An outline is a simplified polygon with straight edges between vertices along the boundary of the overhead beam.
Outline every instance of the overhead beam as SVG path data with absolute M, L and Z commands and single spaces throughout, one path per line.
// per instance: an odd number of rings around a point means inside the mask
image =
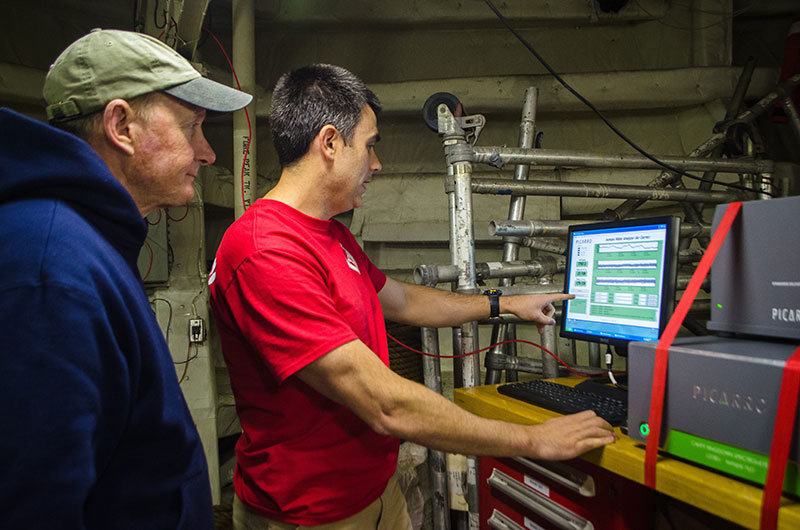
M 653 71 L 651 70 L 563 75 L 564 79 L 601 110 L 631 110 L 676 108 L 700 105 L 720 99 L 727 99 L 733 94 L 741 69 L 736 67 L 701 67 Z M 539 89 L 539 113 L 588 111 L 588 108 L 548 75 L 531 76 L 475 77 L 370 84 L 370 88 L 377 94 L 383 105 L 383 112 L 397 114 L 419 114 L 427 97 L 437 92 L 450 92 L 457 96 L 472 113 L 517 112 L 527 88 L 533 86 Z M 777 70 L 772 68 L 756 68 L 746 96 L 759 98 L 772 89 L 777 78 Z M 263 118 L 267 116 L 272 94 L 266 93 L 257 106 L 257 116 Z
M 376 2 L 372 0 L 329 0 L 325 2 L 326 9 L 320 9 L 318 0 L 293 0 L 289 2 L 280 2 L 276 0 L 256 0 L 256 13 L 260 23 L 278 24 L 282 26 L 312 26 L 333 27 L 346 25 L 393 26 L 405 26 L 424 27 L 455 25 L 461 27 L 484 27 L 488 24 L 502 25 L 484 2 L 432 2 L 425 0 L 409 0 L 402 2 Z M 521 27 L 549 23 L 627 23 L 664 17 L 668 4 L 659 0 L 642 0 L 631 2 L 617 13 L 602 13 L 594 3 L 582 0 L 507 0 L 497 5 L 501 12 L 514 24 Z

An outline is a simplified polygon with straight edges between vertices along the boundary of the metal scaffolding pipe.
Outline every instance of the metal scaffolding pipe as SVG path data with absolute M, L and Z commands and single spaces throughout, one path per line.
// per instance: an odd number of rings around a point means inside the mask
M 516 357 L 500 354 L 493 357 L 487 364 L 487 367 L 490 363 L 493 370 L 516 370 L 536 374 L 543 374 L 544 370 L 543 361 L 527 357 Z M 598 375 L 606 372 L 605 368 L 590 365 L 585 366 L 574 363 L 567 363 L 576 371 L 589 375 Z M 567 369 L 558 363 L 555 373 L 552 377 L 557 377 L 568 374 Z M 546 375 L 544 377 L 551 377 Z
M 557 237 L 562 238 L 567 237 L 570 225 L 590 223 L 596 221 L 570 221 L 536 220 L 510 221 L 504 220 L 492 220 L 489 224 L 489 235 L 504 237 L 508 236 L 525 237 Z M 696 225 L 681 223 L 680 237 L 710 237 L 711 225 Z
M 561 255 L 566 255 L 567 251 L 567 245 L 564 240 L 550 237 L 549 238 L 533 237 L 527 237 L 522 239 L 522 245 L 526 247 Z M 679 251 L 678 258 L 679 263 L 693 263 L 699 261 L 705 252 L 701 249 L 686 249 Z
M 691 279 L 691 275 L 685 274 L 679 274 L 677 278 L 676 287 L 677 290 L 685 290 L 687 287 Z M 702 283 L 701 288 L 706 291 L 709 291 L 710 287 L 710 278 L 706 277 Z
M 540 340 L 542 347 L 558 357 L 556 326 L 545 326 L 541 332 Z M 549 378 L 558 377 L 558 361 L 552 356 L 543 351 L 541 353 L 543 366 L 542 367 L 542 372 L 545 378 Z M 556 292 L 562 290 L 555 287 L 552 276 L 550 276 L 540 279 L 539 287 L 548 288 Z
M 254 200 L 257 169 L 256 164 L 256 133 L 255 118 L 257 101 L 255 97 L 245 109 L 233 113 L 234 188 L 234 218 L 238 219 Z M 232 60 L 242 91 L 256 95 L 255 66 L 255 30 L 254 26 L 255 14 L 254 0 L 233 0 L 232 7 L 233 39 Z
M 510 262 L 491 262 L 475 264 L 476 280 L 482 280 L 513 277 L 518 276 L 537 277 L 564 271 L 565 259 L 558 259 L 548 256 L 542 256 L 535 259 Z M 421 285 L 435 285 L 455 281 L 458 277 L 458 268 L 453 265 L 421 264 L 414 268 L 414 282 Z
M 734 123 L 741 123 L 746 124 L 750 123 L 766 112 L 772 109 L 775 102 L 782 98 L 787 97 L 800 82 L 800 74 L 796 74 L 784 83 L 778 86 L 772 91 L 747 110 L 738 114 L 734 120 L 725 120 L 728 126 Z M 709 153 L 720 154 L 719 148 L 726 138 L 726 129 L 715 133 L 688 155 L 692 157 L 701 157 Z M 613 213 L 618 220 L 626 218 L 645 201 L 633 199 L 628 199 L 615 209 Z M 679 177 L 675 172 L 664 171 L 647 186 L 663 187 L 672 183 Z M 709 184 L 701 183 L 700 189 L 705 189 Z M 738 112 L 738 108 L 729 108 L 734 114 Z M 737 97 L 740 88 L 738 87 L 733 97 Z M 706 170 L 706 174 L 716 170 Z M 741 77 L 747 75 L 746 70 Z M 740 76 L 740 84 L 743 82 Z M 760 173 L 770 173 L 766 171 Z
M 755 70 L 756 62 L 755 57 L 750 56 L 747 60 L 740 75 L 732 97 L 726 109 L 725 117 L 723 121 L 728 121 L 734 119 L 739 113 L 743 105 L 746 93 Z M 716 172 L 708 171 L 703 174 L 704 181 L 699 184 L 699 189 L 706 190 L 710 189 L 716 176 Z M 711 153 L 711 158 L 718 158 L 722 156 L 725 151 L 725 144 L 719 144 Z M 702 212 L 703 204 L 695 204 L 698 213 Z
M 449 530 L 450 526 L 449 500 L 446 463 L 446 456 L 444 452 L 428 448 L 428 464 L 432 479 L 433 495 L 433 503 L 432 510 L 434 530 Z M 423 356 L 423 362 L 424 380 L 426 387 L 441 395 L 442 391 L 442 385 L 441 366 L 438 357 Z M 439 349 L 438 330 L 433 328 L 421 328 L 421 334 L 422 350 L 433 355 L 439 355 Z
M 783 107 L 789 122 L 791 125 L 796 137 L 796 141 L 800 142 L 800 117 L 797 110 L 791 97 L 786 97 L 783 101 Z
M 542 373 L 545 378 L 551 378 L 558 377 L 559 373 L 559 364 L 557 360 L 549 354 L 542 352 Z M 541 336 L 541 341 L 544 348 L 557 355 L 557 343 L 556 326 L 546 326 L 543 330 Z
M 532 148 L 535 136 L 535 117 L 538 98 L 538 89 L 530 86 L 526 91 L 523 106 L 518 143 L 520 148 Z M 518 260 L 520 244 L 517 238 L 505 238 L 501 261 L 510 262 Z M 510 199 L 508 219 L 513 220 L 520 220 L 524 218 L 526 196 L 515 196 Z M 515 335 L 514 325 L 500 324 L 492 328 L 491 344 L 497 344 L 504 341 L 511 335 Z M 530 171 L 530 166 L 526 164 L 520 164 L 515 167 L 514 181 L 527 181 Z M 495 384 L 500 382 L 501 373 L 487 368 L 485 384 Z M 511 353 L 516 351 L 509 346 L 498 345 L 493 348 L 490 354 L 497 354 L 502 353 L 504 349 Z M 514 284 L 513 276 L 500 278 L 499 287 L 509 286 Z M 506 381 L 517 381 L 517 374 L 509 371 L 506 375 Z
M 600 368 L 602 366 L 601 361 L 600 343 L 588 342 L 588 361 L 590 366 L 596 367 Z
M 726 136 L 722 133 L 716 133 L 687 155 L 690 157 L 699 157 L 704 156 L 722 146 Z M 625 219 L 636 209 L 646 202 L 645 200 L 635 199 L 628 199 L 611 212 L 616 219 Z M 681 177 L 678 174 L 670 171 L 663 171 L 646 185 L 649 187 L 658 188 L 663 188 L 673 183 Z
M 577 151 L 499 147 L 474 147 L 475 162 L 497 165 L 495 161 L 499 159 L 504 164 L 525 164 L 551 166 L 567 166 L 597 168 L 652 169 L 663 169 L 663 166 L 641 155 L 627 154 L 603 155 Z M 714 170 L 718 172 L 737 173 L 744 172 L 753 173 L 772 172 L 774 164 L 771 160 L 746 158 L 732 159 L 716 159 L 692 157 L 664 156 L 655 156 L 658 160 L 677 169 L 685 171 L 703 171 Z
M 458 270 L 456 291 L 461 293 L 468 294 L 474 294 L 478 292 L 475 273 L 474 250 L 474 241 L 472 217 L 472 203 L 470 189 L 471 172 L 472 166 L 468 161 L 451 164 L 454 180 L 454 190 L 455 208 L 453 212 L 453 223 L 456 233 L 456 238 L 451 246 L 452 263 Z M 462 383 L 464 387 L 475 386 L 479 380 L 479 363 L 475 357 L 462 358 Z M 461 343 L 464 351 L 474 351 L 477 347 L 478 339 L 471 323 L 464 323 L 462 327 Z
M 656 200 L 690 202 L 727 203 L 743 199 L 743 194 L 726 191 L 705 191 L 682 188 L 658 188 L 647 186 L 612 184 L 568 182 L 534 181 L 526 181 L 522 182 L 503 179 L 472 179 L 472 191 L 482 194 L 519 195 L 602 198 L 631 198 L 645 200 Z
M 456 291 L 465 294 L 478 294 L 475 273 L 473 220 L 471 185 L 472 156 L 463 131 L 457 131 L 453 128 L 454 135 L 445 134 L 443 140 L 447 162 L 448 177 L 452 177 L 453 185 L 449 193 L 451 233 L 451 264 L 458 268 Z M 477 457 L 467 456 L 466 499 L 469 508 L 468 517 L 470 530 L 478 530 L 478 507 L 479 497 L 477 479 L 478 468 Z M 474 387 L 480 380 L 480 360 L 477 354 L 460 358 L 459 365 L 461 369 L 461 387 Z M 458 329 L 460 333 L 458 349 L 454 339 L 454 351 L 470 352 L 478 349 L 478 323 L 473 321 L 462 324 Z M 440 130 L 452 127 L 452 116 L 445 105 L 440 105 L 439 111 Z
M 566 242 L 562 239 L 550 237 L 545 238 L 541 237 L 528 237 L 522 239 L 522 245 L 529 248 L 561 255 L 566 255 L 567 249 Z
M 499 372 L 503 370 L 509 370 L 522 371 L 528 373 L 542 373 L 543 369 L 543 365 L 542 360 L 521 356 L 511 356 L 503 354 L 497 354 L 486 357 L 486 364 L 487 370 L 494 370 Z

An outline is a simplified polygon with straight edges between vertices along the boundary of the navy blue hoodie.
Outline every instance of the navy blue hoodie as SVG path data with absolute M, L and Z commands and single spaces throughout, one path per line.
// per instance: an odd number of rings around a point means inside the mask
M 213 517 L 206 462 L 200 440 L 179 387 L 171 356 L 144 292 L 135 262 L 146 235 L 146 224 L 132 198 L 85 141 L 6 109 L 0 109 L 0 462 L 0 529 L 212 529 Z

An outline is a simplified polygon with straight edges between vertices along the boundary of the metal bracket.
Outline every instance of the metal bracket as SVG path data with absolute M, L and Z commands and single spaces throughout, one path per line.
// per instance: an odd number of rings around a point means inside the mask
M 437 107 L 438 116 L 438 133 L 446 138 L 452 136 L 458 136 L 464 138 L 474 146 L 486 123 L 485 117 L 479 114 L 461 117 L 454 117 L 447 105 L 443 103 Z
M 466 137 L 468 143 L 471 139 L 471 145 L 476 145 L 479 136 L 485 126 L 486 122 L 485 117 L 479 114 L 458 118 L 454 118 L 460 122 L 461 128 L 467 132 Z

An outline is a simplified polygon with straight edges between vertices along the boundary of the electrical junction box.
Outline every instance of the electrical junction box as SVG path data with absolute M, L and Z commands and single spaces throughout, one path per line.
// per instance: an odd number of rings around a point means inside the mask
M 800 229 L 800 196 L 744 202 L 739 213 L 721 247 L 711 269 L 711 318 L 707 324 L 709 330 L 763 337 L 800 340 Z M 721 205 L 716 208 L 713 224 L 714 230 L 719 225 L 727 205 Z
M 760 484 L 764 485 L 784 365 L 798 346 L 794 342 L 761 341 L 706 336 L 676 339 L 670 348 L 661 432 L 660 448 L 673 455 Z M 656 342 L 633 342 L 629 344 L 628 369 L 628 434 L 631 439 L 647 442 L 649 434 L 649 415 Z M 794 438 L 791 442 L 784 491 L 800 496 L 800 482 L 797 465 L 800 455 L 798 439 L 798 419 L 794 418 Z
M 206 330 L 203 319 L 199 317 L 194 317 L 189 320 L 189 339 L 190 343 L 200 343 L 204 341 L 206 337 Z
M 140 274 L 145 284 L 166 283 L 169 279 L 168 248 L 167 218 L 162 210 L 158 209 L 147 216 L 148 228 L 148 233 L 144 244 L 140 252 L 137 263 Z

